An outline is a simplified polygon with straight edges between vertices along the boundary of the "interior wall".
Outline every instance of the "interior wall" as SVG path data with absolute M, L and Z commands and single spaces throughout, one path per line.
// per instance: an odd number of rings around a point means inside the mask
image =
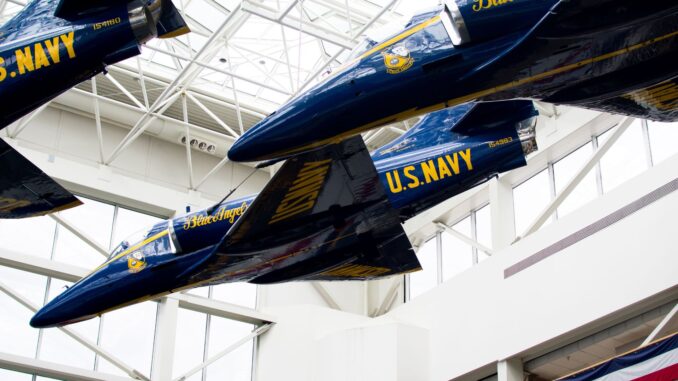
M 228 162 L 195 191 L 190 189 L 188 164 L 185 147 L 143 133 L 108 166 L 100 165 L 99 146 L 94 119 L 74 112 L 48 106 L 32 120 L 15 139 L 8 141 L 49 175 L 66 185 L 69 189 L 132 207 L 159 212 L 165 214 L 184 209 L 186 205 L 205 207 L 226 195 L 230 189 L 239 183 L 253 171 L 252 167 Z M 200 180 L 220 162 L 222 158 L 192 149 L 193 184 L 197 185 Z M 102 127 L 104 159 L 108 157 L 130 130 L 104 121 Z M 271 177 L 267 170 L 258 170 L 245 184 L 234 193 L 233 198 L 258 193 Z M 17 124 L 4 130 L 11 133 Z
M 280 319 L 278 324 L 260 340 L 257 380 L 318 380 L 315 370 L 318 363 L 333 372 L 332 379 L 361 380 L 425 380 L 476 379 L 496 371 L 496 362 L 507 358 L 531 356 L 589 334 L 644 310 L 678 297 L 675 270 L 678 266 L 675 244 L 675 216 L 678 212 L 678 192 L 673 192 L 597 233 L 574 244 L 508 278 L 503 274 L 507 268 L 614 212 L 678 177 L 678 155 L 651 169 L 579 210 L 525 238 L 471 269 L 451 279 L 444 284 L 376 319 L 340 312 L 317 306 L 279 307 L 269 309 Z M 363 361 L 369 361 L 381 372 L 378 377 L 363 368 Z M 404 335 L 379 335 L 389 330 L 409 332 Z M 375 353 L 382 354 L 378 359 L 368 357 Z

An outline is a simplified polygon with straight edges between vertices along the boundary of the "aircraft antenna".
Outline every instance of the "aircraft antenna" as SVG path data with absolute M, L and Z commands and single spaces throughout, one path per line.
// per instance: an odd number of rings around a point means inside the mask
M 211 215 L 216 209 L 216 208 L 229 198 L 232 194 L 244 184 L 258 169 L 256 166 L 237 186 L 229 191 L 222 199 L 207 210 L 207 215 Z

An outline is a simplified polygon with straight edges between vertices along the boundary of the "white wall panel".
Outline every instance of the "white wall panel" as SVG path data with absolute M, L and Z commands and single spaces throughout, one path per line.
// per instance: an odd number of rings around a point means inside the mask
M 375 319 L 341 312 L 318 306 L 270 307 L 269 311 L 279 317 L 278 324 L 261 339 L 258 372 L 260 381 L 277 380 L 317 380 L 320 373 L 308 373 L 318 365 L 329 370 L 323 379 L 362 380 L 449 380 L 484 367 L 487 372 L 476 376 L 486 376 L 496 371 L 496 362 L 508 358 L 540 354 L 545 350 L 591 333 L 678 296 L 676 281 L 675 216 L 678 212 L 678 192 L 674 192 L 595 234 L 506 279 L 503 274 L 505 269 L 636 200 L 659 187 L 678 177 L 678 155 L 567 216 L 497 253 L 485 261 L 382 317 Z M 302 287 L 295 285 L 277 289 L 289 292 L 289 296 L 278 295 L 268 303 L 302 303 L 294 298 L 309 300 L 309 295 L 293 294 Z M 362 368 L 368 362 L 375 368 Z M 395 331 L 381 334 L 391 328 Z
M 666 163 L 649 171 L 596 201 L 515 244 L 474 268 L 392 312 L 388 317 L 406 322 L 418 322 L 431 330 L 432 380 L 450 379 L 505 358 L 532 352 L 549 341 L 579 334 L 614 317 L 628 307 L 667 292 L 676 298 L 676 271 L 678 260 L 674 243 L 675 229 L 675 216 L 678 211 L 678 192 L 673 193 L 594 235 L 575 244 L 505 280 L 504 269 L 637 199 L 658 187 L 678 177 L 678 156 Z
M 9 140 L 24 154 L 43 170 L 75 191 L 157 213 L 166 214 L 179 210 L 190 204 L 194 207 L 205 207 L 224 196 L 253 171 L 253 167 L 228 163 L 205 182 L 197 192 L 189 192 L 188 171 L 185 146 L 144 134 L 137 138 L 110 166 L 102 167 L 99 163 L 99 148 L 95 124 L 93 118 L 66 110 L 47 107 L 19 134 L 16 140 Z M 128 129 L 104 121 L 102 125 L 105 159 L 112 152 L 128 133 Z M 222 159 L 193 149 L 192 154 L 195 185 Z M 231 197 L 237 197 L 258 193 L 270 178 L 269 170 L 259 170 Z

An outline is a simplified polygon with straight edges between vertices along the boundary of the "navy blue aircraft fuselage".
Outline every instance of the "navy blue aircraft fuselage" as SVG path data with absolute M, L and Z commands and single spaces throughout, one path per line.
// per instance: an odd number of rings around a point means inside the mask
M 229 158 L 235 161 L 275 160 L 339 141 L 367 130 L 470 101 L 504 101 L 514 99 L 534 99 L 550 103 L 569 105 L 663 121 L 678 121 L 678 2 L 671 0 L 641 1 L 633 0 L 445 0 L 443 6 L 413 17 L 402 31 L 381 41 L 367 40 L 356 49 L 344 65 L 325 80 L 293 99 L 245 133 L 229 151 Z
M 0 128 L 3 128 L 71 87 L 104 71 L 106 66 L 140 54 L 140 45 L 155 37 L 172 37 L 188 32 L 187 27 L 169 0 L 115 0 L 111 1 L 37 0 L 31 2 L 19 13 L 0 28 L 0 110 Z
M 401 222 L 500 173 L 525 165 L 525 154 L 536 149 L 534 137 L 535 111 L 530 101 L 518 101 L 505 104 L 469 104 L 428 115 L 404 135 L 369 155 L 360 137 L 289 159 L 259 195 L 229 201 L 211 208 L 161 222 L 118 245 L 105 263 L 43 307 L 30 322 L 35 328 L 67 324 L 96 316 L 110 310 L 184 289 L 227 282 L 244 281 L 261 284 L 300 280 L 364 280 L 416 271 L 420 266 L 402 227 Z
M 170 38 L 189 32 L 188 27 L 170 0 L 33 0 L 9 21 L 0 27 L 0 130 L 79 83 L 104 71 L 106 66 L 140 54 L 140 45 L 155 37 Z M 24 218 L 55 212 L 79 205 L 80 201 L 6 143 L 0 139 L 0 218 Z

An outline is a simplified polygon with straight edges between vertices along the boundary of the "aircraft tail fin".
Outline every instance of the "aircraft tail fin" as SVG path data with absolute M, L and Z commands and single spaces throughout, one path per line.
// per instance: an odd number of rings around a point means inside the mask
M 0 218 L 7 219 L 16 219 L 43 215 L 71 208 L 83 204 L 77 198 L 58 184 L 42 171 L 7 144 L 4 140 L 0 139 L 0 167 L 3 171 L 0 175 Z
M 241 279 L 261 284 L 295 280 L 347 280 L 370 279 L 419 270 L 420 265 L 400 222 L 398 212 L 392 208 L 362 138 L 358 136 L 330 146 L 289 158 L 243 215 L 229 231 L 216 250 L 216 259 L 201 277 L 213 278 L 235 261 L 253 261 L 255 270 L 241 274 Z
M 534 126 L 535 118 L 538 114 L 531 101 L 523 100 L 485 103 L 469 103 L 431 113 L 425 116 L 414 126 L 399 138 L 376 150 L 372 156 L 373 160 L 379 160 L 394 156 L 460 140 L 465 137 L 503 129 L 517 129 L 526 150 L 526 154 L 536 150 L 536 142 L 534 138 Z

